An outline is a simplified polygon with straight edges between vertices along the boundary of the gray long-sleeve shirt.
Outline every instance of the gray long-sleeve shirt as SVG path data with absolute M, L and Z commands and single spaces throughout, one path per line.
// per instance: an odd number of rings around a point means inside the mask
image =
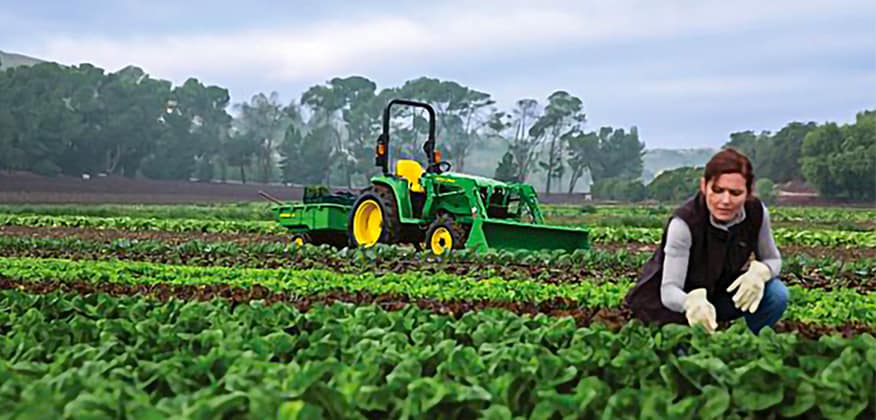
M 664 306 L 671 310 L 678 312 L 683 312 L 683 305 L 686 295 L 683 289 L 687 272 L 689 255 L 692 243 L 691 232 L 688 226 L 682 219 L 675 217 L 669 223 L 664 253 L 663 275 L 661 286 L 661 300 Z M 768 266 L 773 277 L 778 276 L 781 270 L 781 256 L 772 235 L 768 211 L 764 204 L 763 222 L 759 232 L 756 259 Z M 744 206 L 738 216 L 726 224 L 718 222 L 710 215 L 710 222 L 717 228 L 726 230 L 730 227 L 743 221 L 746 216 Z

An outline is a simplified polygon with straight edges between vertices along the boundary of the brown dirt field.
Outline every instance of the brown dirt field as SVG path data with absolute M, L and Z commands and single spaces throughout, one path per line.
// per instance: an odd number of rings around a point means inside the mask
M 120 176 L 92 177 L 88 180 L 68 176 L 46 177 L 24 172 L 0 172 L 0 203 L 74 203 L 167 204 L 206 203 L 255 201 L 264 200 L 257 193 L 261 190 L 282 200 L 301 200 L 304 187 L 254 183 L 245 184 L 210 182 L 175 181 L 162 181 L 143 179 L 130 179 Z M 540 194 L 539 199 L 545 203 L 581 203 L 585 202 L 583 194 L 561 194 Z M 345 188 L 332 188 L 338 190 L 345 190 Z
M 18 172 L 14 173 L 0 172 L 0 203 L 84 203 L 161 204 L 252 201 L 264 200 L 258 195 L 260 189 L 282 200 L 298 200 L 302 198 L 304 188 L 259 184 L 242 184 L 178 181 L 160 181 L 141 179 L 130 179 L 118 176 L 94 177 L 88 180 L 71 177 L 58 177 L 54 178 Z

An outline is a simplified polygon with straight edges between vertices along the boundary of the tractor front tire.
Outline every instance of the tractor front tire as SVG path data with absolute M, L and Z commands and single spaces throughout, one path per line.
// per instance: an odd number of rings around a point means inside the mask
M 355 202 L 350 213 L 348 223 L 348 235 L 351 247 L 355 248 L 362 247 L 371 247 L 378 243 L 393 244 L 400 242 L 401 223 L 399 219 L 395 196 L 389 188 L 381 185 L 375 185 L 363 191 Z
M 445 214 L 438 217 L 431 223 L 426 233 L 425 244 L 427 249 L 436 255 L 443 255 L 453 250 L 464 248 L 467 237 L 465 228 L 454 220 L 451 216 Z

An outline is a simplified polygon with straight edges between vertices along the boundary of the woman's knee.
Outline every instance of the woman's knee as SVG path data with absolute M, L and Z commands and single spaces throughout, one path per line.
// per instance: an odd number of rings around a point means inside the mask
M 769 306 L 779 309 L 780 307 L 783 311 L 788 305 L 790 295 L 788 289 L 777 276 L 766 283 L 765 297 L 769 303 Z

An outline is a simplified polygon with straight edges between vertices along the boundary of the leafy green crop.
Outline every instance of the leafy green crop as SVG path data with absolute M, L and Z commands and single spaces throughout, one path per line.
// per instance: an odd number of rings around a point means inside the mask
M 478 311 L 455 319 L 410 307 L 390 313 L 371 306 L 332 305 L 315 307 L 305 314 L 287 305 L 265 306 L 258 301 L 232 307 L 226 302 L 159 302 L 136 297 L 83 296 L 58 294 L 32 295 L 0 290 L 0 410 L 14 418 L 178 417 L 193 418 L 510 418 L 615 418 L 636 413 L 649 418 L 697 418 L 784 417 L 871 418 L 876 414 L 872 394 L 876 368 L 876 339 L 867 334 L 848 339 L 825 336 L 816 341 L 766 330 L 761 336 L 750 335 L 741 321 L 721 334 L 707 336 L 700 330 L 673 325 L 658 329 L 633 322 L 615 333 L 600 326 L 577 328 L 571 318 L 517 316 L 506 311 Z
M 259 285 L 275 290 L 302 296 L 312 296 L 336 291 L 402 295 L 411 298 L 428 298 L 442 301 L 479 300 L 535 303 L 559 298 L 568 299 L 583 307 L 617 307 L 634 282 L 633 278 L 622 277 L 611 283 L 587 282 L 556 284 L 520 279 L 507 280 L 495 277 L 480 280 L 451 274 L 420 272 L 373 274 L 341 274 L 324 270 L 260 269 L 180 266 L 133 262 L 75 261 L 56 259 L 0 258 L 0 277 L 33 282 L 48 280 L 64 282 L 106 282 L 130 284 L 146 284 L 165 283 L 182 285 L 223 284 L 244 287 Z M 784 318 L 805 321 L 816 321 L 822 324 L 840 324 L 850 321 L 859 321 L 869 324 L 876 324 L 876 293 L 861 294 L 853 290 L 842 289 L 829 291 L 803 288 L 791 285 L 790 305 Z
M 0 236 L 0 255 L 103 260 L 119 259 L 170 264 L 259 268 L 293 267 L 320 268 L 345 273 L 392 271 L 450 271 L 480 277 L 500 276 L 506 279 L 529 279 L 553 282 L 570 282 L 601 277 L 612 281 L 617 274 L 636 275 L 651 256 L 651 252 L 644 251 L 632 252 L 625 249 L 610 251 L 596 249 L 571 253 L 520 251 L 495 251 L 482 254 L 466 251 L 457 252 L 438 259 L 427 252 L 415 253 L 408 249 L 384 246 L 338 251 L 328 247 L 294 247 L 287 243 L 267 242 L 253 242 L 242 244 L 225 241 L 207 242 L 195 240 L 178 244 L 155 240 L 114 239 L 108 242 L 70 238 L 39 238 L 19 236 Z M 782 270 L 784 279 L 788 282 L 816 287 L 857 287 L 868 290 L 875 288 L 866 286 L 876 269 L 876 259 L 868 258 L 850 261 L 832 257 L 813 258 L 805 254 L 783 255 Z
M 256 221 L 144 218 L 118 217 L 62 216 L 37 216 L 0 214 L 0 225 L 7 225 L 41 227 L 77 227 L 111 229 L 138 231 L 150 230 L 180 232 L 241 233 L 285 233 L 285 228 L 272 221 Z M 850 245 L 869 248 L 876 247 L 876 231 L 862 232 L 835 230 L 805 230 L 781 228 L 774 228 L 774 235 L 778 245 L 829 246 L 833 247 Z M 659 243 L 663 231 L 659 228 L 612 227 L 589 226 L 591 240 L 596 243 L 611 242 Z
M 205 204 L 27 204 L 0 204 L 0 213 L 20 215 L 114 217 L 264 221 L 272 219 L 271 203 L 261 201 L 249 202 Z M 579 205 L 543 204 L 543 212 L 549 221 L 565 224 L 575 222 L 598 226 L 663 227 L 673 208 L 666 205 L 651 206 L 645 205 L 600 205 L 587 207 L 593 211 L 585 213 Z M 871 230 L 876 219 L 876 211 L 866 208 L 843 208 L 775 206 L 770 208 L 770 219 L 779 226 L 812 226 L 831 227 L 842 230 Z

